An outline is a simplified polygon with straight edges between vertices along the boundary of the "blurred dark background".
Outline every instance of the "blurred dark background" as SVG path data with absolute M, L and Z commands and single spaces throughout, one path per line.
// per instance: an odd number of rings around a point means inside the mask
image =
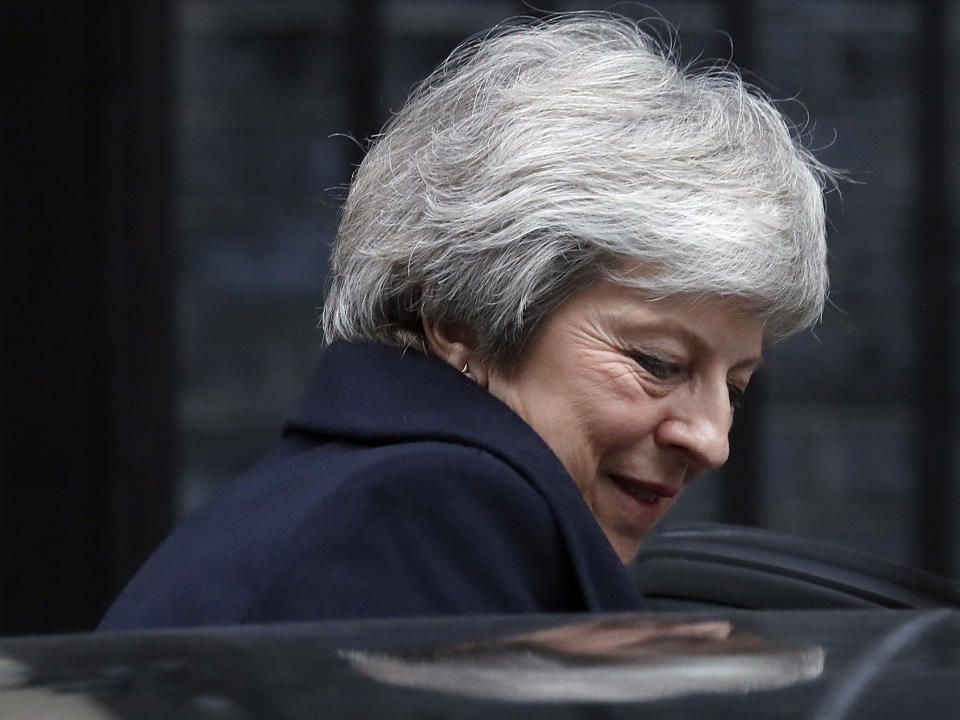
M 177 519 L 248 466 L 277 440 L 281 420 L 308 380 L 322 339 L 316 325 L 340 197 L 362 153 L 350 137 L 368 138 L 402 102 L 408 91 L 464 37 L 532 8 L 520 2 L 477 0 L 138 0 L 55 0 L 42 3 L 4 3 L 0 12 L 3 156 L 0 197 L 0 635 L 91 629 L 117 590 Z M 958 386 L 957 168 L 960 2 L 944 0 L 664 0 L 653 5 L 537 1 L 539 10 L 611 9 L 640 18 L 658 13 L 678 28 L 685 57 L 731 57 L 772 96 L 790 101 L 783 106 L 827 163 L 846 170 L 854 181 L 830 197 L 833 294 L 822 327 L 770 349 L 769 362 L 736 427 L 729 466 L 689 490 L 674 517 L 723 520 L 780 529 L 845 544 L 956 577 L 960 576 Z

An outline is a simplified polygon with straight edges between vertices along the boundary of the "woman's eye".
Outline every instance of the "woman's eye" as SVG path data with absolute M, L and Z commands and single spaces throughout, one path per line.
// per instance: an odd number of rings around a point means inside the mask
M 644 353 L 636 353 L 633 357 L 638 364 L 657 379 L 665 380 L 675 375 L 681 370 L 678 364 Z
M 742 405 L 745 393 L 745 390 L 733 385 L 728 385 L 729 396 L 730 400 L 730 406 L 732 410 L 738 410 Z

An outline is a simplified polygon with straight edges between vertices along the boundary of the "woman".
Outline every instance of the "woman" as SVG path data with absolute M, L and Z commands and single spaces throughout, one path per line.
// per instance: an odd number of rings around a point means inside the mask
M 729 70 L 697 73 L 683 69 L 656 41 L 628 21 L 605 15 L 570 15 L 500 29 L 460 49 L 419 88 L 387 127 L 355 174 L 338 234 L 323 322 L 327 343 L 313 389 L 287 422 L 282 446 L 178 529 L 146 564 L 103 621 L 104 628 L 390 616 L 635 609 L 643 606 L 624 573 L 642 539 L 693 477 L 726 461 L 732 415 L 761 359 L 762 344 L 810 326 L 821 314 L 826 291 L 823 186 L 829 174 L 793 137 L 778 111 Z

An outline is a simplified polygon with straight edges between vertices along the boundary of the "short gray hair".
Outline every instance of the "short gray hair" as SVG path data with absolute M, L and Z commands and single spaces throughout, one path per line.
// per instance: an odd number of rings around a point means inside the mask
M 823 189 L 835 176 L 806 149 L 775 106 L 728 65 L 697 70 L 680 64 L 672 47 L 630 20 L 607 14 L 565 14 L 502 26 L 459 47 L 412 95 L 380 135 L 353 177 L 333 252 L 331 282 L 322 318 L 326 340 L 372 341 L 427 350 L 422 324 L 424 316 L 459 323 L 473 331 L 476 351 L 485 361 L 506 366 L 516 361 L 529 337 L 564 299 L 600 278 L 631 286 L 650 298 L 682 296 L 741 296 L 764 322 L 767 339 L 779 339 L 811 325 L 821 317 L 828 286 Z

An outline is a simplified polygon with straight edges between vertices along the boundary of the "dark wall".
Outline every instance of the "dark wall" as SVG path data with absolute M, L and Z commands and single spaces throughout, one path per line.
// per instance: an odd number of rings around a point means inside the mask
M 0 114 L 4 147 L 0 223 L 0 374 L 0 634 L 92 628 L 112 595 L 170 526 L 174 460 L 171 425 L 173 348 L 170 268 L 174 245 L 170 222 L 170 8 L 168 2 L 99 2 L 4 3 L 0 16 L 4 111 Z

